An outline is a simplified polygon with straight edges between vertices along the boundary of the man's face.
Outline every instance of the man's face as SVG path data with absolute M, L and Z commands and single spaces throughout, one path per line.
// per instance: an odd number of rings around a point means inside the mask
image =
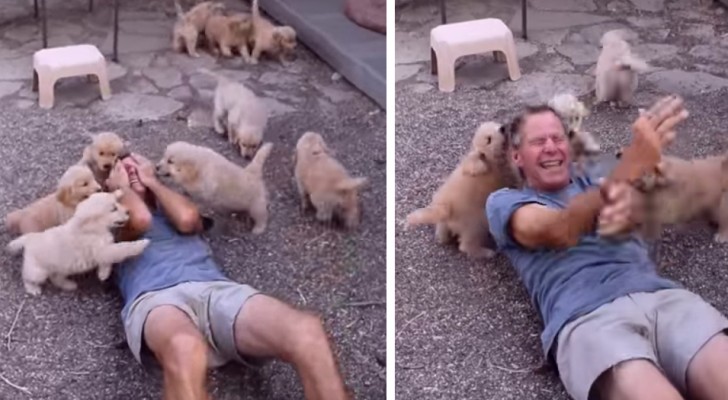
M 529 185 L 537 190 L 548 191 L 554 191 L 562 189 L 570 183 L 570 155 L 569 142 L 560 119 L 553 112 L 543 112 L 537 114 L 533 114 L 526 117 L 521 127 L 521 142 L 519 148 L 513 152 L 513 159 L 515 163 L 522 171 Z

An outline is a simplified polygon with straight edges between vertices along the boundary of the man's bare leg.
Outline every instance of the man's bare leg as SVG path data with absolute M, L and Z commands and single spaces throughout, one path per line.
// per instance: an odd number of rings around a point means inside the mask
M 238 351 L 242 354 L 258 357 L 276 357 L 293 365 L 301 379 L 306 400 L 330 400 L 348 399 L 346 389 L 331 348 L 327 335 L 319 318 L 294 308 L 274 298 L 263 295 L 255 295 L 246 301 L 235 321 L 235 339 Z
M 207 363 L 207 342 L 189 317 L 181 310 L 173 306 L 160 306 L 155 308 L 149 313 L 144 326 L 144 338 L 147 345 L 162 366 L 164 379 L 164 400 L 205 400 L 209 399 L 206 389 Z
M 725 399 L 728 392 L 728 337 L 724 334 L 718 334 L 708 341 L 695 356 L 688 366 L 687 375 L 687 381 L 688 391 L 692 399 L 701 400 Z
M 603 374 L 593 388 L 599 392 L 601 399 L 610 400 L 651 400 L 655 399 L 668 400 L 684 399 L 677 390 L 651 361 L 639 359 L 622 362 Z

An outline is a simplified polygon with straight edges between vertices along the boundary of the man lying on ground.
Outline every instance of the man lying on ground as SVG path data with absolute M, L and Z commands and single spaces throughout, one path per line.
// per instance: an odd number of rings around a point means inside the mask
M 575 399 L 619 399 L 672 400 L 689 396 L 694 399 L 725 399 L 728 387 L 728 319 L 697 295 L 658 275 L 643 242 L 633 235 L 620 239 L 603 237 L 594 231 L 578 236 L 574 247 L 555 246 L 548 239 L 564 216 L 569 199 L 599 185 L 600 176 L 576 175 L 572 167 L 569 146 L 563 123 L 552 109 L 544 106 L 528 109 L 511 124 L 512 161 L 519 167 L 526 183 L 523 189 L 503 189 L 492 194 L 486 203 L 486 212 L 492 234 L 500 250 L 504 252 L 518 272 L 542 318 L 545 326 L 541 339 L 544 352 L 549 360 L 556 362 L 560 377 L 568 393 Z M 604 187 L 608 200 L 593 221 L 598 221 L 599 229 L 629 232 L 639 220 L 640 195 L 627 183 L 615 183 Z M 644 117 L 650 129 L 667 143 L 674 135 L 674 126 L 687 116 L 679 98 L 657 103 Z

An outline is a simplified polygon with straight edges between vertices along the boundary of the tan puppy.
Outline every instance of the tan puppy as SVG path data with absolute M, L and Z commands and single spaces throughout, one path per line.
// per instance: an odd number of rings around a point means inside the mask
M 426 224 L 436 224 L 436 240 L 442 244 L 449 242 L 453 236 L 459 237 L 459 250 L 473 258 L 490 258 L 496 253 L 483 245 L 483 240 L 489 235 L 488 224 L 484 212 L 487 198 L 493 192 L 504 187 L 514 185 L 516 181 L 515 172 L 507 157 L 507 139 L 504 125 L 494 122 L 487 122 L 480 125 L 472 140 L 471 148 L 448 178 L 433 196 L 430 204 L 409 214 L 406 218 L 406 229 L 413 225 Z
M 630 46 L 624 38 L 626 33 L 621 30 L 612 30 L 604 34 L 601 40 L 602 50 L 597 61 L 595 73 L 596 77 L 595 86 L 597 103 L 604 102 L 615 102 L 620 107 L 632 105 L 634 93 L 638 85 L 638 73 L 646 71 L 649 67 L 646 62 L 633 54 Z
M 261 16 L 258 4 L 258 0 L 253 0 L 252 5 L 253 33 L 253 37 L 252 42 L 253 48 L 251 56 L 251 63 L 257 64 L 262 53 L 266 53 L 271 56 L 277 58 L 281 64 L 285 64 L 285 60 L 286 56 L 292 53 L 296 47 L 297 43 L 297 35 L 295 30 L 289 26 L 276 26 L 269 20 Z
M 294 174 L 301 201 L 301 208 L 305 211 L 311 205 L 317 210 L 316 217 L 319 221 L 330 222 L 335 216 L 340 218 L 347 228 L 355 228 L 360 222 L 359 191 L 368 180 L 362 177 L 352 178 L 345 169 L 332 155 L 323 138 L 320 134 L 312 132 L 306 132 L 298 140 L 294 154 L 295 164 Z
M 78 204 L 94 193 L 101 191 L 101 187 L 94 178 L 92 171 L 88 167 L 81 165 L 73 165 L 66 170 L 58 182 L 56 192 L 46 196 L 34 202 L 22 209 L 11 212 L 6 216 L 5 224 L 10 232 L 24 234 L 32 232 L 39 232 L 64 223 L 71 217 Z
M 253 234 L 262 234 L 267 227 L 268 213 L 268 193 L 262 175 L 263 166 L 272 148 L 271 142 L 264 144 L 250 163 L 244 169 L 233 163 L 211 149 L 180 141 L 168 145 L 162 158 L 157 165 L 157 173 L 162 176 L 169 176 L 191 196 L 218 211 L 227 212 L 247 212 L 254 221 Z
M 92 171 L 97 182 L 105 189 L 105 183 L 109 176 L 111 170 L 121 154 L 125 149 L 125 144 L 119 136 L 112 132 L 103 132 L 96 135 L 92 138 L 92 143 L 85 148 L 79 164 L 88 166 Z
M 108 279 L 112 271 L 112 265 L 141 253 L 149 243 L 148 239 L 126 242 L 115 243 L 111 230 L 122 226 L 129 220 L 129 213 L 118 201 L 122 195 L 121 190 L 114 193 L 95 193 L 80 203 L 72 217 L 64 224 L 39 232 L 28 233 L 10 242 L 7 247 L 10 252 L 16 254 L 24 250 L 24 257 L 22 275 L 26 292 L 32 295 L 39 295 L 42 291 L 41 286 L 47 279 L 62 290 L 76 290 L 77 284 L 67 278 L 70 276 L 83 273 L 98 268 L 98 278 L 102 281 Z
M 643 179 L 639 188 L 645 192 L 645 233 L 651 238 L 657 238 L 663 225 L 682 224 L 698 220 L 703 220 L 717 225 L 718 229 L 713 240 L 720 243 L 728 242 L 728 153 L 725 154 L 688 160 L 672 156 L 663 156 L 655 176 Z
M 249 63 L 251 59 L 249 46 L 248 45 L 253 33 L 252 26 L 252 19 L 250 14 L 239 13 L 231 16 L 219 15 L 213 15 L 207 21 L 205 28 L 205 36 L 210 50 L 215 54 L 220 54 L 225 57 L 233 57 L 233 48 L 240 54 L 245 62 Z
M 210 1 L 205 1 L 196 5 L 185 14 L 179 2 L 175 1 L 175 7 L 177 15 L 177 20 L 173 28 L 173 39 L 172 46 L 175 51 L 182 52 L 186 50 L 189 55 L 193 57 L 197 57 L 201 56 L 197 52 L 197 45 L 200 33 L 205 31 L 208 19 L 212 16 L 220 13 L 225 10 L 224 4 Z
M 242 156 L 249 159 L 254 156 L 263 139 L 263 135 L 269 116 L 268 108 L 261 99 L 256 96 L 254 92 L 242 84 L 206 69 L 202 68 L 198 71 L 216 78 L 218 82 L 215 92 L 214 99 L 213 121 L 215 131 L 220 134 L 227 132 L 228 139 L 231 144 L 237 146 Z

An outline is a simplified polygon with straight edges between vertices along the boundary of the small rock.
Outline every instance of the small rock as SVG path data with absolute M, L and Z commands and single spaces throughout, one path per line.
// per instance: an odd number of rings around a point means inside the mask
M 342 77 L 343 76 L 339 73 L 338 72 L 334 72 L 331 77 L 331 80 L 334 82 L 339 81 Z

